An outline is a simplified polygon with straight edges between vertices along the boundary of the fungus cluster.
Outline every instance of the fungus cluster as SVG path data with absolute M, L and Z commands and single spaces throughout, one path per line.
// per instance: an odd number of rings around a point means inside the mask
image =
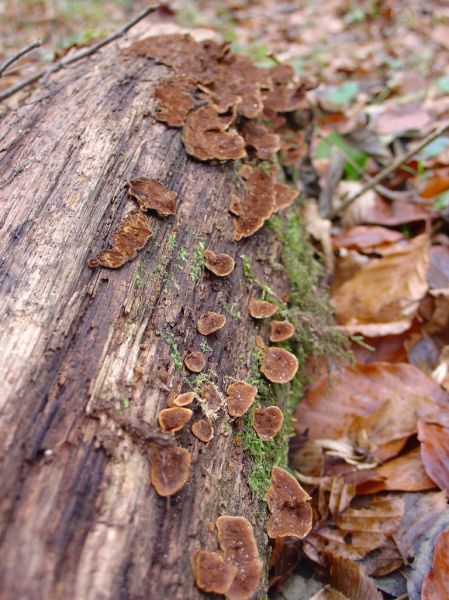
M 226 391 L 228 395 L 226 401 L 228 412 L 232 417 L 241 417 L 247 412 L 254 402 L 257 392 L 257 388 L 254 386 L 243 381 L 236 381 L 229 385 Z
M 141 178 L 135 178 L 130 181 L 129 186 L 129 194 L 136 199 L 140 209 L 145 212 L 149 210 L 153 210 L 161 217 L 166 217 L 175 214 L 176 207 L 174 201 L 177 195 L 176 192 L 167 190 L 159 181 L 153 179 Z

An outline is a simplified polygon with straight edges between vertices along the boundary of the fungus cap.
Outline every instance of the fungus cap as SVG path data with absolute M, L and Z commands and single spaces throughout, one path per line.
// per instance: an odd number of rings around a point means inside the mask
M 223 406 L 223 399 L 221 394 L 218 388 L 215 384 L 211 383 L 204 383 L 200 389 L 200 395 L 201 399 L 206 401 L 207 407 L 213 411 L 217 411 L 219 409 Z
M 192 563 L 195 580 L 197 587 L 207 593 L 226 595 L 237 573 L 237 568 L 233 565 L 224 561 L 222 557 L 216 552 L 198 551 L 193 556 Z
M 159 216 L 164 217 L 175 214 L 176 209 L 174 200 L 178 194 L 176 192 L 167 190 L 160 182 L 154 179 L 141 178 L 133 178 L 129 183 L 129 194 L 135 198 L 139 206 L 142 211 L 154 210 Z
M 229 385 L 226 390 L 228 395 L 226 399 L 228 413 L 234 417 L 240 417 L 244 415 L 252 405 L 257 394 L 257 388 L 254 386 L 243 381 L 236 381 Z
M 298 369 L 299 365 L 297 358 L 290 352 L 282 348 L 272 347 L 268 347 L 266 346 L 263 351 L 263 355 L 261 371 L 268 380 L 274 383 L 287 383 L 293 379 Z
M 281 149 L 281 142 L 280 137 L 269 129 L 268 127 L 248 121 L 243 128 L 243 134 L 246 144 L 254 148 L 258 157 L 262 159 L 269 159 Z
M 267 441 L 273 439 L 281 429 L 283 422 L 283 412 L 276 406 L 270 406 L 266 408 L 255 409 L 253 413 L 253 426 L 258 437 L 264 441 Z
M 286 471 L 278 467 L 273 467 L 271 477 L 270 485 L 267 492 L 266 500 L 271 514 L 267 523 L 267 533 L 270 538 L 293 537 L 303 538 L 308 534 L 312 526 L 312 509 L 309 501 L 310 497 L 301 486 L 295 478 Z
M 269 338 L 271 342 L 281 342 L 286 340 L 290 338 L 295 332 L 295 328 L 293 324 L 287 321 L 283 321 L 273 320 L 270 324 L 270 334 Z
M 175 77 L 162 83 L 156 88 L 154 93 L 157 103 L 155 114 L 156 119 L 165 122 L 172 127 L 182 127 L 188 114 L 194 106 L 194 101 L 189 92 L 195 89 L 195 83 L 188 79 L 180 77 Z
M 212 439 L 214 435 L 214 431 L 212 425 L 206 419 L 202 419 L 194 423 L 193 423 L 191 428 L 193 435 L 198 438 L 201 442 L 208 443 Z
M 204 315 L 200 317 L 197 323 L 197 329 L 199 333 L 206 336 L 211 334 L 220 329 L 226 324 L 226 317 L 219 313 L 211 311 Z
M 278 307 L 271 303 L 263 300 L 252 298 L 249 303 L 249 310 L 250 314 L 253 318 L 260 319 L 268 318 L 277 313 Z
M 150 476 L 151 482 L 157 493 L 162 497 L 170 496 L 178 492 L 185 484 L 189 477 L 191 469 L 191 454 L 184 448 L 173 446 L 161 447 L 154 445 L 151 450 L 150 459 Z
M 177 406 L 182 407 L 189 405 L 192 403 L 195 397 L 195 393 L 193 392 L 186 392 L 176 396 L 173 400 L 173 404 Z
M 184 357 L 184 364 L 187 369 L 195 373 L 199 373 L 203 371 L 205 367 L 206 363 L 206 358 L 203 352 L 197 351 L 193 351 L 189 353 Z
M 235 266 L 235 262 L 233 258 L 227 254 L 221 253 L 216 254 L 210 250 L 205 250 L 204 253 L 205 260 L 205 264 L 206 268 L 217 276 L 222 277 L 229 275 L 233 271 Z
M 160 411 L 158 417 L 159 423 L 162 431 L 168 431 L 172 433 L 175 433 L 183 428 L 186 423 L 190 420 L 193 414 L 192 410 L 179 406 L 174 406 L 176 407 L 167 408 Z

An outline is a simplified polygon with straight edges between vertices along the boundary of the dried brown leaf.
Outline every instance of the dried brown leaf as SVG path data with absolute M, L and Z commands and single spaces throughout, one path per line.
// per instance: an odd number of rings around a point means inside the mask
M 449 597 L 449 530 L 440 534 L 437 540 L 433 560 L 432 570 L 424 580 L 422 588 L 422 600 L 447 600 Z

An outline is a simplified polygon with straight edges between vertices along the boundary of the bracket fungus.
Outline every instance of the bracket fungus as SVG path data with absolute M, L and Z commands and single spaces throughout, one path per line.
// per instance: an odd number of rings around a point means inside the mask
M 276 212 L 291 205 L 297 197 L 299 195 L 299 191 L 294 189 L 287 185 L 282 183 L 277 182 L 274 186 L 274 197 L 275 205 L 274 212 Z
M 273 467 L 271 477 L 270 485 L 267 492 L 266 500 L 271 514 L 268 520 L 267 527 L 267 533 L 270 538 L 275 539 L 285 537 L 291 537 L 304 538 L 309 532 L 312 526 L 312 521 L 313 515 L 311 506 L 309 501 L 310 497 L 294 477 L 284 470 L 278 467 Z
M 246 145 L 254 148 L 258 157 L 263 160 L 269 159 L 281 149 L 281 142 L 280 137 L 264 125 L 262 125 L 248 121 L 244 126 L 242 132 Z
M 266 408 L 255 409 L 253 413 L 253 427 L 258 437 L 264 441 L 267 441 L 273 439 L 281 429 L 283 422 L 283 412 L 276 406 L 270 406 Z
M 242 381 L 236 381 L 229 385 L 226 391 L 228 395 L 226 401 L 228 412 L 232 417 L 241 417 L 247 412 L 253 403 L 257 394 L 257 387 Z
M 192 351 L 185 356 L 183 361 L 186 368 L 190 371 L 195 373 L 199 373 L 203 371 L 205 367 L 206 363 L 206 358 L 203 352 L 197 351 Z
M 252 526 L 246 518 L 239 516 L 222 516 L 217 519 L 218 540 L 223 553 L 224 560 L 237 568 L 237 573 L 231 585 L 226 594 L 227 600 L 249 600 L 257 590 L 263 569 L 263 564 L 260 560 L 257 545 Z
M 226 595 L 237 573 L 237 567 L 227 562 L 216 552 L 198 551 L 193 555 L 192 564 L 196 584 L 198 588 L 207 593 Z
M 158 418 L 162 431 L 167 431 L 173 433 L 173 434 L 182 429 L 186 423 L 190 420 L 193 414 L 193 410 L 179 406 L 174 406 L 176 407 L 167 408 L 160 411 Z
M 159 181 L 153 179 L 141 178 L 133 178 L 129 184 L 129 194 L 136 199 L 140 209 L 145 212 L 149 210 L 154 210 L 159 216 L 164 217 L 175 214 L 176 209 L 174 199 L 178 196 L 176 192 L 167 190 Z
M 261 371 L 268 380 L 274 383 L 287 383 L 293 379 L 298 369 L 299 365 L 298 361 L 295 355 L 288 351 L 282 348 L 265 346 L 263 349 L 263 354 Z
M 193 435 L 198 438 L 201 442 L 208 443 L 212 439 L 214 435 L 214 431 L 212 425 L 206 419 L 202 419 L 194 423 L 193 423 L 191 428 Z
M 137 252 L 144 247 L 153 232 L 149 226 L 147 217 L 140 210 L 136 209 L 127 214 L 120 223 L 117 230 L 113 235 L 113 244 L 111 249 L 102 251 L 94 258 L 89 259 L 87 263 L 89 267 L 93 268 L 101 266 L 113 269 L 120 267 L 136 256 Z
M 287 321 L 283 321 L 273 320 L 270 324 L 270 333 L 269 337 L 270 341 L 275 343 L 284 341 L 290 338 L 295 332 L 295 328 L 293 324 Z
M 191 455 L 187 449 L 175 446 L 160 447 L 154 444 L 151 449 L 150 458 L 150 479 L 153 486 L 158 494 L 163 497 L 170 496 L 178 492 L 185 484 L 189 477 L 191 469 Z
M 268 318 L 274 315 L 277 311 L 278 307 L 269 302 L 252 298 L 249 303 L 249 311 L 251 316 L 256 319 L 263 319 Z
M 211 311 L 204 315 L 200 317 L 197 323 L 197 329 L 199 333 L 206 336 L 211 334 L 215 332 L 224 327 L 226 323 L 226 317 L 222 314 Z
M 160 84 L 155 90 L 155 96 L 157 103 L 155 114 L 156 119 L 165 122 L 172 127 L 182 127 L 188 114 L 193 108 L 195 103 L 189 92 L 195 87 L 193 81 L 182 77 L 175 77 Z
M 186 392 L 178 395 L 172 400 L 173 404 L 177 406 L 182 407 L 189 405 L 192 403 L 195 397 L 195 393 L 191 391 L 190 392 Z
M 211 383 L 204 383 L 200 389 L 200 395 L 201 399 L 207 403 L 207 408 L 213 411 L 218 411 L 223 405 L 223 399 L 221 394 L 218 388 L 215 384 Z
M 233 258 L 227 254 L 221 253 L 216 254 L 210 250 L 205 250 L 204 253 L 205 260 L 205 264 L 206 268 L 217 276 L 222 277 L 228 276 L 234 269 L 235 265 L 235 262 Z

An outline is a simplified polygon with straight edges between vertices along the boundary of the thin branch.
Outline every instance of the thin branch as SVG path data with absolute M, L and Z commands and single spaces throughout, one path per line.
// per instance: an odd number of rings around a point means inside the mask
M 382 181 L 399 168 L 411 158 L 429 144 L 445 132 L 449 127 L 449 122 L 446 122 L 436 128 L 434 132 L 425 137 L 420 143 L 413 147 L 404 154 L 398 158 L 369 181 L 363 188 L 343 202 L 340 206 L 332 210 L 326 217 L 329 218 L 334 218 L 340 214 L 349 206 L 361 197 L 368 191 L 374 188 Z
M 20 58 L 34 49 L 40 47 L 42 43 L 41 40 L 37 40 L 26 46 L 21 49 L 14 55 L 5 61 L 0 65 L 0 78 L 8 67 L 20 59 Z
M 131 29 L 135 25 L 145 17 L 158 9 L 160 5 L 152 5 L 141 11 L 141 12 L 115 32 L 95 44 L 72 55 L 66 58 L 54 63 L 47 68 L 35 74 L 0 93 L 0 102 L 5 99 L 11 96 L 20 90 L 37 81 L 45 76 L 47 76 L 56 71 L 96 53 L 99 49 L 121 37 Z

